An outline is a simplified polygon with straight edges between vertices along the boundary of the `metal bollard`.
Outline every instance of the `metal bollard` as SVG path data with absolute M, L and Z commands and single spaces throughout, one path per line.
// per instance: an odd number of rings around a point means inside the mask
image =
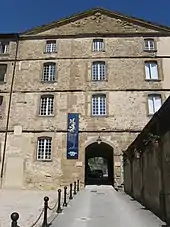
M 78 179 L 77 181 L 77 192 L 81 191 L 80 190 L 80 186 L 79 183 L 80 183 Z
M 17 212 L 13 212 L 11 215 L 12 222 L 11 223 L 11 227 L 18 227 L 18 226 L 17 222 L 19 218 L 19 214 Z
M 64 198 L 63 207 L 67 207 L 67 186 L 65 186 L 64 189 Z
M 74 195 L 78 194 L 76 192 L 76 181 L 74 181 Z
M 47 197 L 44 197 L 44 217 L 42 227 L 48 227 L 49 226 L 47 222 L 47 213 L 48 205 L 49 197 L 45 196 Z
M 56 213 L 57 211 L 57 213 L 61 213 L 62 212 L 61 205 L 61 189 L 58 189 L 58 205 Z
M 72 200 L 73 198 L 72 192 L 72 188 L 73 186 L 71 182 L 70 187 L 70 194 L 69 199 Z

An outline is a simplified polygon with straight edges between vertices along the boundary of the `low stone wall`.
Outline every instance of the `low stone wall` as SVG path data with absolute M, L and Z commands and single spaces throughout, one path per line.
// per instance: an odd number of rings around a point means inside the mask
M 169 224 L 170 220 L 170 98 L 168 98 L 161 108 L 152 118 L 142 131 L 124 153 L 124 184 L 125 192 L 141 203 L 156 214 L 162 219 L 167 221 Z

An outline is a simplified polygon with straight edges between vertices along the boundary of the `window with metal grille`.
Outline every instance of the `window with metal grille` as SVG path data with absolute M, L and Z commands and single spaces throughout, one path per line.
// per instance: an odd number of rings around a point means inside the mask
M 9 42 L 5 41 L 0 41 L 0 54 L 7 54 L 9 51 Z
M 0 82 L 4 82 L 5 81 L 5 77 L 7 69 L 7 65 L 5 64 L 0 64 Z
M 55 53 L 56 51 L 56 41 L 54 40 L 50 40 L 46 41 L 46 52 L 49 53 Z
M 45 82 L 50 82 L 51 80 L 51 82 L 55 80 L 55 70 L 56 64 L 52 62 L 48 62 L 50 63 L 44 63 L 43 72 L 43 76 L 42 80 Z
M 104 43 L 103 39 L 94 39 L 93 42 L 93 51 L 104 51 Z
M 53 115 L 53 107 L 54 97 L 51 95 L 47 96 L 43 96 L 41 97 L 40 110 L 40 115 L 43 116 L 49 116 Z
M 52 138 L 49 137 L 41 138 L 42 137 L 38 138 L 37 153 L 37 160 L 50 160 L 52 159 L 51 155 L 52 157 Z
M 162 103 L 162 99 L 160 94 L 151 94 L 149 95 L 148 96 L 148 106 L 149 114 L 151 114 L 151 115 L 158 111 L 161 107 Z
M 149 80 L 157 80 L 159 79 L 158 72 L 158 67 L 157 62 L 153 62 L 151 61 L 149 62 L 145 62 L 145 71 L 146 79 Z
M 92 65 L 92 79 L 93 81 L 97 81 L 98 79 L 98 81 L 105 80 L 106 78 L 106 67 L 105 62 L 93 62 Z
M 98 94 L 100 95 L 93 95 L 92 98 L 92 115 L 95 116 L 102 116 L 106 115 L 106 95 L 102 94 Z
M 145 39 L 144 42 L 144 46 L 145 50 L 154 51 L 155 49 L 155 43 L 154 39 Z

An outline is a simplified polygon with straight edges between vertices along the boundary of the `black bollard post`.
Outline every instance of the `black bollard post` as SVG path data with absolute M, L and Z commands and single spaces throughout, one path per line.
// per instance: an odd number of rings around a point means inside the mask
M 18 227 L 18 226 L 17 222 L 19 218 L 19 214 L 16 212 L 15 212 L 11 214 L 12 223 L 11 221 L 11 227 Z
M 47 197 L 44 197 L 44 217 L 42 227 L 48 227 L 49 226 L 47 222 L 47 213 L 48 205 L 49 197 L 45 196 Z
M 72 192 L 72 188 L 73 186 L 71 182 L 70 187 L 70 194 L 69 199 L 72 200 L 73 198 Z
M 61 189 L 58 189 L 58 202 L 57 213 L 61 213 L 62 212 L 61 205 Z
M 76 192 L 76 181 L 74 181 L 74 195 L 78 194 Z
M 77 181 L 77 192 L 81 191 L 80 190 L 80 186 L 79 183 L 80 183 L 78 179 Z
M 65 186 L 64 189 L 64 198 L 63 207 L 67 207 L 67 186 Z

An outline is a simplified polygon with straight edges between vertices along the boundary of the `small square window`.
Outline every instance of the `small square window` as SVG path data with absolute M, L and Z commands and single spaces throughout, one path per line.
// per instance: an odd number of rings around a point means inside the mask
M 0 54 L 7 54 L 9 51 L 9 42 L 5 41 L 0 41 Z
M 92 81 L 101 81 L 106 80 L 106 67 L 105 62 L 93 62 L 92 65 Z
M 53 109 L 54 97 L 51 95 L 47 96 L 43 96 L 41 97 L 40 110 L 40 115 L 43 116 L 52 116 L 53 114 Z
M 48 40 L 50 41 L 46 41 L 46 53 L 55 53 L 56 51 L 56 41 L 54 40 Z
M 47 82 L 53 82 L 55 79 L 55 68 L 56 64 L 52 62 L 48 63 L 44 63 L 43 70 L 43 74 L 42 81 Z
M 104 51 L 104 43 L 103 39 L 94 39 L 93 42 L 93 51 Z
M 158 67 L 157 62 L 153 62 L 152 61 L 148 62 L 145 62 L 145 76 L 146 80 L 158 80 L 159 78 L 158 71 Z
M 92 115 L 95 116 L 105 116 L 106 114 L 106 95 L 93 95 L 92 98 Z
M 52 138 L 46 137 L 48 138 L 38 138 L 37 154 L 37 160 L 51 160 L 52 146 Z
M 155 51 L 156 47 L 155 49 L 155 43 L 154 39 L 145 39 L 144 42 L 144 50 L 149 51 Z
M 162 106 L 162 102 L 161 95 L 159 94 L 151 94 L 149 95 L 148 96 L 148 104 L 149 114 L 152 115 L 158 111 L 161 107 Z

